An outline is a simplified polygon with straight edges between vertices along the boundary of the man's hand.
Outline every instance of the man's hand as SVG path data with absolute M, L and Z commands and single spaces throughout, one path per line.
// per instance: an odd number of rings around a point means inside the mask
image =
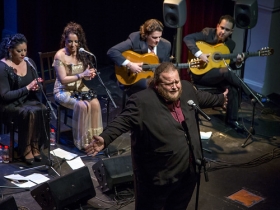
M 226 109 L 228 101 L 227 95 L 228 93 L 228 89 L 226 89 L 224 93 L 223 91 L 224 99 L 224 101 L 223 108 Z
M 92 142 L 85 148 L 85 153 L 86 151 L 87 155 L 91 155 L 94 156 L 102 150 L 104 149 L 104 139 L 102 137 L 94 135 L 93 138 Z
M 208 56 L 209 58 L 210 54 L 206 54 L 202 53 L 199 57 L 200 59 L 206 63 L 209 63 Z
M 127 66 L 130 70 L 130 71 L 134 73 L 138 73 L 142 72 L 142 67 L 143 63 L 137 63 L 129 62 L 127 65 Z
M 245 58 L 245 54 L 243 52 L 242 54 L 238 54 L 236 60 L 236 65 L 239 66 L 243 63 Z

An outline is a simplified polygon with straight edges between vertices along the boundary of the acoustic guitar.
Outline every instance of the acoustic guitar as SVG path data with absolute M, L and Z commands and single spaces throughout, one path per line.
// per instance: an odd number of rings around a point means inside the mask
M 154 76 L 154 71 L 159 64 L 160 66 L 158 57 L 154 54 L 153 53 L 139 54 L 130 50 L 129 50 L 122 53 L 124 57 L 132 62 L 139 63 L 143 62 L 142 68 L 142 72 L 138 73 L 134 73 L 130 71 L 127 67 L 123 66 L 115 66 L 115 71 L 116 77 L 119 82 L 124 85 L 131 85 L 135 83 L 141 79 L 147 79 Z M 198 59 L 193 59 L 189 63 L 173 64 L 178 68 L 189 68 L 190 66 L 194 66 L 198 67 L 198 65 L 202 62 Z
M 200 75 L 205 73 L 209 71 L 213 68 L 220 68 L 225 67 L 225 64 L 223 60 L 223 58 L 228 65 L 230 63 L 230 59 L 235 58 L 236 58 L 238 54 L 242 54 L 240 53 L 230 53 L 230 52 L 227 46 L 223 44 L 211 45 L 201 41 L 197 42 L 196 43 L 197 47 L 204 53 L 206 54 L 210 54 L 209 59 L 208 57 L 209 62 L 207 63 L 203 62 L 203 64 L 196 66 L 190 66 L 190 69 L 193 74 Z M 262 49 L 256 52 L 244 52 L 245 58 L 255 56 L 268 56 L 273 54 L 275 50 L 268 48 L 262 48 Z M 190 51 L 188 55 L 189 60 L 193 59 L 195 57 L 194 56 Z

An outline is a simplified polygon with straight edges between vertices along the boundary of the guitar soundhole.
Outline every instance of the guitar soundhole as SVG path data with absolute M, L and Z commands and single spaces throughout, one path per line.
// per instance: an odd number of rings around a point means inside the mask
M 213 57 L 214 59 L 214 60 L 218 61 L 221 60 L 221 55 L 219 53 L 215 53 Z

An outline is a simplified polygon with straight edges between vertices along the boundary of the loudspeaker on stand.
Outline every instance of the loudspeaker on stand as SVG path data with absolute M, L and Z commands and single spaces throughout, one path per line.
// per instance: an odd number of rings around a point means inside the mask
M 186 14 L 187 16 L 186 8 L 187 10 L 186 1 L 184 0 L 165 0 L 163 4 L 163 14 L 164 24 L 168 27 L 173 28 L 177 28 L 181 27 L 185 24 L 186 20 Z
M 258 19 L 258 5 L 257 0 L 237 0 L 235 4 L 234 16 L 235 18 L 237 28 L 248 29 L 255 27 L 256 24 Z
M 124 155 L 120 156 L 116 156 L 111 158 L 102 159 L 92 166 L 93 171 L 98 181 L 101 191 L 104 192 L 108 191 L 113 189 L 114 186 L 123 184 L 128 183 L 132 183 L 134 179 L 133 174 L 132 163 L 131 156 L 129 155 Z

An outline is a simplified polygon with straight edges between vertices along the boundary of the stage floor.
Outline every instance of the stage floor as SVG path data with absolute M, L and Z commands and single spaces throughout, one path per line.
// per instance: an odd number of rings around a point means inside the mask
M 201 117 L 200 128 L 202 132 L 211 132 L 211 137 L 202 141 L 205 157 L 207 161 L 206 170 L 208 171 L 209 181 L 205 182 L 204 173 L 201 174 L 201 182 L 199 194 L 198 210 L 216 210 L 220 209 L 233 210 L 244 210 L 249 208 L 253 210 L 280 210 L 280 148 L 280 117 L 279 98 L 277 94 L 271 94 L 269 102 L 265 103 L 265 108 L 256 103 L 253 127 L 252 122 L 252 105 L 250 100 L 243 95 L 240 111 L 240 121 L 244 123 L 247 129 L 253 128 L 255 135 L 249 136 L 247 132 L 240 133 L 225 125 L 225 113 L 221 108 L 207 109 L 203 110 L 212 118 L 210 122 Z M 109 164 L 121 169 L 124 161 L 123 157 L 130 154 L 130 136 L 127 132 L 121 136 L 110 145 L 108 150 L 94 158 L 90 157 L 82 158 L 83 163 L 88 167 L 96 195 L 87 202 L 83 209 L 113 209 L 134 210 L 133 186 L 130 179 L 126 178 L 119 184 L 114 185 L 111 190 L 103 192 L 101 188 L 102 181 L 98 181 L 91 167 L 103 159 L 115 158 L 119 161 Z M 122 105 L 122 91 L 118 88 L 114 74 L 113 65 L 99 69 L 102 80 L 111 93 L 117 108 L 110 103 L 107 110 L 106 91 L 96 78 L 88 84 L 98 88 L 96 88 L 102 107 L 104 127 L 120 112 Z M 30 193 L 38 187 L 36 186 L 28 190 L 6 188 L 16 186 L 3 177 L 12 174 L 17 171 L 28 167 L 19 160 L 8 164 L 0 163 L 0 185 L 1 199 L 11 195 L 15 198 L 17 206 L 25 207 L 31 210 L 42 209 Z M 52 167 L 35 169 L 25 172 L 19 172 L 23 175 L 38 173 L 48 176 L 52 180 L 61 180 L 61 188 L 63 188 L 62 180 L 65 175 L 75 174 L 66 161 L 55 158 L 51 154 Z M 85 155 L 73 146 L 71 130 L 61 133 L 61 143 L 51 149 L 59 148 L 80 155 Z M 47 164 L 48 150 L 44 149 L 44 161 L 33 166 L 39 166 Z M 195 192 L 187 210 L 195 209 L 196 197 Z M 2 135 L 0 143 L 7 144 L 9 139 Z M 248 139 L 245 147 L 240 146 Z

